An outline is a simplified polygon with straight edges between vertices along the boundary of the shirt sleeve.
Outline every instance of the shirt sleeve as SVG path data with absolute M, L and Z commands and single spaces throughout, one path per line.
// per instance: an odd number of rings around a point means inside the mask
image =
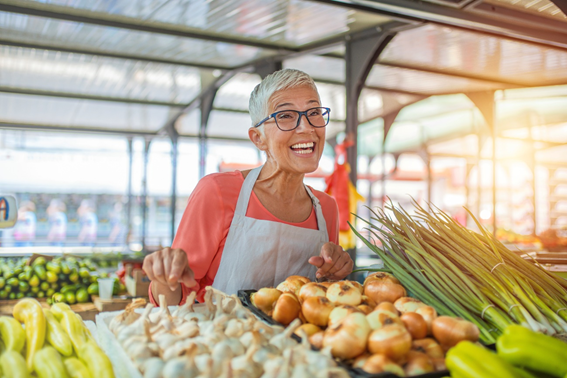
M 226 211 L 220 189 L 213 175 L 209 175 L 200 180 L 190 197 L 180 223 L 174 240 L 171 247 L 181 249 L 187 254 L 189 266 L 193 272 L 197 283 L 194 287 L 188 288 L 182 284 L 182 301 L 178 304 L 183 304 L 188 294 L 197 290 L 197 299 L 202 302 L 206 286 L 212 285 L 217 266 L 212 274 L 208 274 L 215 258 L 221 249 L 221 244 L 226 234 L 225 215 Z M 152 304 L 157 305 L 152 296 L 150 287 L 149 297 Z

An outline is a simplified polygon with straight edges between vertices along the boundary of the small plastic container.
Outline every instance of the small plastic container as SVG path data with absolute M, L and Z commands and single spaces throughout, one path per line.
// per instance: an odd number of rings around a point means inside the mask
M 100 278 L 98 279 L 99 291 L 99 298 L 102 300 L 111 300 L 112 298 L 113 288 L 115 280 L 114 278 Z

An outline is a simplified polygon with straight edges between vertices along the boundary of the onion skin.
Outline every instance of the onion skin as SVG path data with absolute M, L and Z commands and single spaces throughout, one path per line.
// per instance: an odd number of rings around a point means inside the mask
M 347 305 L 339 305 L 334 308 L 329 315 L 328 326 L 333 327 L 337 325 L 344 320 L 346 316 L 352 313 L 362 313 L 362 311 L 356 307 Z
M 361 305 L 366 305 L 372 308 L 373 309 L 377 307 L 377 303 L 373 300 L 368 297 L 369 296 L 363 295 L 361 297 Z
M 466 340 L 473 342 L 479 341 L 479 328 L 473 323 L 460 318 L 455 318 L 447 316 L 440 316 L 435 319 L 432 324 L 432 333 L 436 340 L 444 347 L 452 347 L 461 341 Z
M 387 310 L 381 309 L 377 309 L 367 315 L 367 320 L 372 330 L 375 330 L 383 327 L 387 325 L 395 324 L 403 326 L 403 323 L 399 317 L 394 313 Z
M 275 305 L 274 310 L 272 315 L 273 319 L 282 324 L 288 326 L 294 319 L 298 318 L 301 308 L 299 301 L 295 295 L 291 293 L 282 293 Z
M 328 290 L 328 287 L 335 283 L 336 282 L 330 281 L 325 281 L 323 282 L 318 282 L 318 284 L 327 288 Z
M 428 335 L 432 335 L 432 325 L 433 321 L 437 318 L 437 314 L 436 309 L 430 306 L 424 306 L 417 309 L 416 312 L 417 313 L 421 315 L 425 321 L 427 325 L 427 329 Z
M 363 366 L 368 359 L 371 355 L 367 353 L 365 353 L 361 355 L 357 357 L 356 357 L 352 364 L 353 369 L 354 368 L 358 368 L 362 369 Z
M 265 313 L 271 316 L 275 304 L 279 298 L 281 296 L 282 292 L 274 288 L 261 288 L 255 293 L 251 295 L 252 304 Z
M 375 330 L 370 335 L 368 341 L 368 348 L 371 353 L 376 354 L 382 354 L 390 358 L 395 361 L 402 359 L 411 349 L 412 343 L 411 336 L 403 325 L 395 324 L 391 324 Z
M 309 341 L 312 346 L 318 349 L 322 349 L 323 347 L 323 339 L 325 334 L 326 333 L 322 331 L 317 333 L 316 333 L 309 337 Z
M 357 306 L 361 303 L 362 295 L 358 289 L 348 281 L 342 281 L 334 283 L 328 287 L 326 294 L 327 299 L 336 305 L 340 305 L 342 304 L 346 305 Z
M 393 303 L 396 308 L 400 313 L 412 312 L 416 312 L 418 308 L 426 306 L 424 303 L 414 298 L 410 297 L 402 297 L 400 298 Z
M 325 297 L 326 295 L 327 288 L 323 286 L 316 283 L 311 282 L 305 284 L 300 288 L 298 296 L 301 304 L 307 299 L 307 298 L 317 296 Z
M 365 285 L 364 290 L 364 294 L 374 301 L 379 304 L 386 301 L 389 302 L 394 302 L 398 299 L 407 295 L 405 288 L 401 285 L 388 280 L 378 281 L 380 280 L 371 280 Z
M 419 339 L 425 338 L 427 335 L 427 325 L 425 321 L 421 315 L 416 313 L 404 313 L 400 318 L 404 324 L 406 328 L 414 340 Z
M 302 305 L 301 310 L 305 318 L 308 322 L 317 326 L 324 327 L 328 326 L 329 316 L 334 307 L 335 307 L 327 298 L 323 297 L 311 297 L 306 299 Z
M 386 280 L 392 282 L 396 284 L 400 284 L 400 282 L 396 277 L 391 274 L 384 272 L 374 272 L 376 273 L 369 274 L 365 279 L 363 286 L 366 286 L 368 282 L 375 281 L 384 281 Z
M 429 373 L 436 371 L 433 363 L 431 359 L 427 354 L 419 352 L 414 351 L 410 351 L 407 356 L 407 362 L 404 368 L 405 375 L 408 376 L 419 375 Z
M 349 359 L 357 357 L 366 351 L 368 336 L 370 332 L 370 328 L 364 315 L 360 313 L 352 313 L 345 318 L 342 322 L 335 327 L 329 328 L 325 331 L 323 342 L 323 347 L 331 347 L 331 352 L 334 357 L 345 359 Z
M 292 275 L 292 276 L 287 277 L 285 281 L 291 281 L 298 280 L 302 282 L 305 284 L 312 282 L 308 277 L 296 275 Z
M 308 323 L 304 324 L 303 324 L 297 328 L 294 332 L 297 335 L 301 337 L 301 331 L 305 332 L 305 334 L 309 337 L 310 337 L 317 333 L 323 331 L 318 326 Z
M 393 304 L 394 303 L 389 302 L 385 301 L 387 302 L 383 302 L 377 305 L 375 309 L 377 310 L 380 309 L 389 311 L 393 313 L 398 316 L 400 315 L 399 311 L 396 308 Z
M 432 362 L 436 371 L 442 371 L 447 370 L 445 360 L 444 358 L 434 358 L 436 359 L 432 359 Z
M 402 377 L 404 376 L 404 370 L 397 364 L 386 356 L 381 354 L 374 354 L 367 359 L 362 368 L 366 372 L 370 374 L 376 374 L 386 372 L 390 372 Z
M 362 296 L 364 289 L 363 285 L 356 281 L 347 281 L 356 288 L 358 289 Z
M 434 339 L 430 338 L 424 338 L 426 339 L 414 340 L 412 344 L 411 350 L 414 351 L 426 353 L 432 360 L 439 359 L 444 359 L 444 353 L 442 348 Z
M 356 307 L 363 313 L 366 315 L 367 315 L 374 311 L 374 308 L 371 307 L 367 305 L 363 304 L 360 305 Z
M 289 281 L 285 281 L 281 283 L 277 286 L 277 289 L 281 291 L 283 293 L 287 292 L 292 293 L 297 296 L 298 295 L 301 288 L 304 284 L 302 281 L 298 280 L 291 280 Z

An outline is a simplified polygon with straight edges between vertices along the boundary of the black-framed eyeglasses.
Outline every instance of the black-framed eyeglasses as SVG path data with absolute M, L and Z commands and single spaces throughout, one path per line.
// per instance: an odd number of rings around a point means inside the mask
M 305 111 L 289 110 L 284 110 L 273 113 L 255 125 L 254 127 L 258 127 L 273 117 L 278 128 L 283 131 L 291 131 L 297 128 L 301 121 L 301 117 L 304 115 L 311 126 L 318 128 L 324 127 L 328 125 L 330 118 L 330 108 L 324 107 L 315 107 Z

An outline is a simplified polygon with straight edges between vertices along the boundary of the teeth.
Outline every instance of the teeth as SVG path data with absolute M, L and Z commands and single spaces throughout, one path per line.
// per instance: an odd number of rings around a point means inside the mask
M 314 143 L 312 142 L 308 143 L 299 143 L 295 145 L 291 146 L 291 148 L 312 148 L 314 145 Z
M 295 151 L 296 153 L 301 154 L 308 154 L 313 152 L 313 149 L 309 149 L 305 150 L 301 150 Z

